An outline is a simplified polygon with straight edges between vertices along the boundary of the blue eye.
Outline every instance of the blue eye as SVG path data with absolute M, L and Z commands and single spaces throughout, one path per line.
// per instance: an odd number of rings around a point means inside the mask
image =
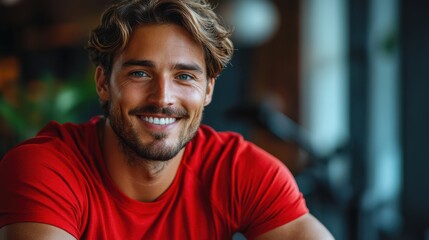
M 194 77 L 188 74 L 181 74 L 176 77 L 180 80 L 182 80 L 187 81 L 195 79 Z
M 141 78 L 144 77 L 148 77 L 148 74 L 146 72 L 142 71 L 133 71 L 135 72 L 131 72 L 130 75 L 130 76 L 135 77 Z

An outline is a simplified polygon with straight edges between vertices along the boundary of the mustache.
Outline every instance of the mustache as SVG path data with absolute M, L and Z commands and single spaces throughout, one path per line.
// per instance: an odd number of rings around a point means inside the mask
M 165 115 L 168 117 L 177 117 L 184 118 L 189 117 L 188 113 L 185 109 L 181 108 L 165 107 L 160 107 L 153 105 L 148 105 L 146 106 L 138 107 L 133 109 L 129 111 L 129 114 L 134 115 L 155 114 L 160 114 Z

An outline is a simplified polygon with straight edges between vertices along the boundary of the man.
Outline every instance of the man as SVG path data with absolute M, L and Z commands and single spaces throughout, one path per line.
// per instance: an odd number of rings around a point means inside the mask
M 282 163 L 235 133 L 219 133 L 206 126 L 200 126 L 204 107 L 210 103 L 216 78 L 232 56 L 233 48 L 228 31 L 223 27 L 209 5 L 204 0 L 164 0 L 152 1 L 137 0 L 121 2 L 111 7 L 104 13 L 101 24 L 91 34 L 88 46 L 91 58 L 97 66 L 95 74 L 96 89 L 105 112 L 104 117 L 95 117 L 85 124 L 66 124 L 50 123 L 33 139 L 26 141 L 9 152 L 0 163 L 0 239 L 230 239 L 235 232 L 243 232 L 248 239 L 333 239 L 328 231 L 309 213 L 290 173 Z

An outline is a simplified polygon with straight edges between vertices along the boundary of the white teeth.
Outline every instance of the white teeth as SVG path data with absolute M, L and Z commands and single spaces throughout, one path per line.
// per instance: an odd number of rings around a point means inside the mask
M 176 119 L 174 118 L 165 118 L 149 117 L 143 117 L 143 120 L 152 124 L 161 125 L 171 124 L 172 123 L 176 121 Z

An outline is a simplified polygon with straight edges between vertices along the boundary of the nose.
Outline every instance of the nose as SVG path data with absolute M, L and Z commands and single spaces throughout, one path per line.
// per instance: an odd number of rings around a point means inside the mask
M 159 107 L 165 107 L 170 106 L 174 104 L 173 97 L 173 91 L 174 91 L 172 82 L 168 76 L 160 76 L 151 80 L 149 93 L 149 101 L 150 103 Z

